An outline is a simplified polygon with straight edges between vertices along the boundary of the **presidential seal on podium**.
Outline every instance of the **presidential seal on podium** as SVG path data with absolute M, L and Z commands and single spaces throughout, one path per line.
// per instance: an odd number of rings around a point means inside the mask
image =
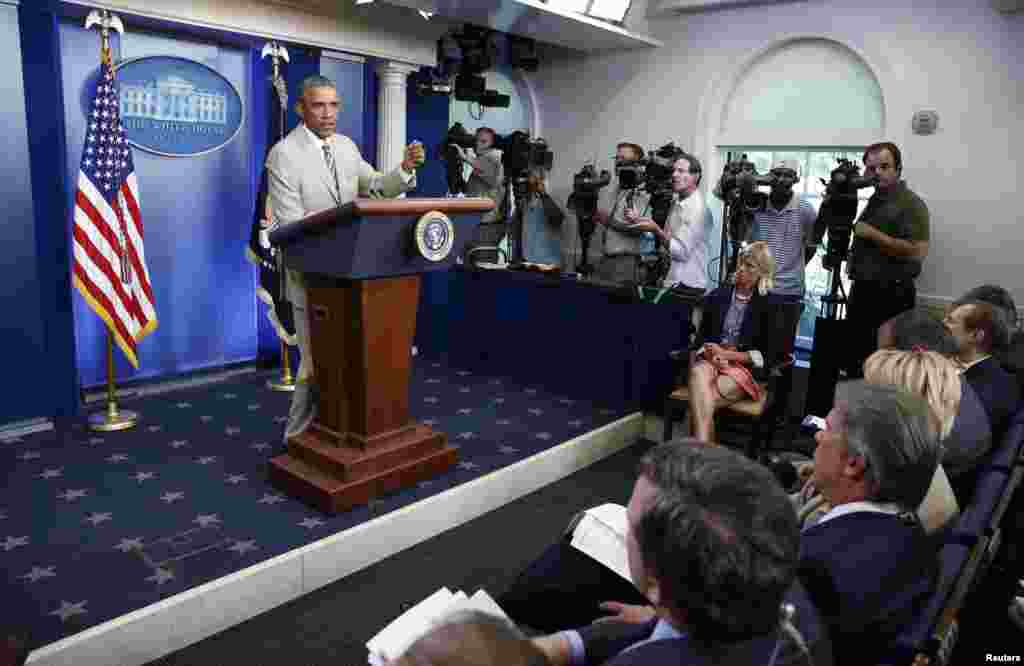
M 455 232 L 452 222 L 446 214 L 436 210 L 423 214 L 416 223 L 414 229 L 415 244 L 421 256 L 432 262 L 437 262 L 445 260 L 453 249 Z

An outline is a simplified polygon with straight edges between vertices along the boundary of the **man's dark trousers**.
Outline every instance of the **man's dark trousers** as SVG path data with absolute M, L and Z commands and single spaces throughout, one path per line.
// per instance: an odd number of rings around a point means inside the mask
M 881 324 L 901 313 L 914 308 L 916 303 L 916 288 L 912 278 L 897 281 L 881 282 L 858 280 L 854 281 L 847 304 L 847 315 L 848 353 L 845 367 L 848 378 L 863 378 L 863 362 L 877 349 L 877 332 Z

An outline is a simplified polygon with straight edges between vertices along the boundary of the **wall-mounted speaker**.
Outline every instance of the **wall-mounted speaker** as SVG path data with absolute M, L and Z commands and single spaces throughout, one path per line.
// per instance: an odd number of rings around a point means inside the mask
M 938 123 L 938 116 L 935 111 L 927 110 L 917 112 L 913 115 L 912 122 L 912 129 L 915 135 L 929 135 L 935 133 Z

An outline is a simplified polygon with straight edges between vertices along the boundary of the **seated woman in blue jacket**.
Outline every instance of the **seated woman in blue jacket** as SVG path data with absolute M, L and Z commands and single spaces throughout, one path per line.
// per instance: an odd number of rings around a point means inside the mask
M 691 357 L 688 386 L 690 395 L 690 424 L 694 438 L 708 442 L 716 441 L 714 430 L 714 412 L 724 406 L 746 399 L 760 400 L 764 397 L 762 384 L 773 366 L 779 363 L 785 348 L 785 335 L 792 335 L 792 326 L 784 330 L 784 320 L 778 304 L 769 301 L 765 296 L 774 283 L 775 261 L 766 242 L 760 241 L 749 244 L 739 257 L 733 284 L 720 286 L 705 297 L 699 338 L 703 344 Z

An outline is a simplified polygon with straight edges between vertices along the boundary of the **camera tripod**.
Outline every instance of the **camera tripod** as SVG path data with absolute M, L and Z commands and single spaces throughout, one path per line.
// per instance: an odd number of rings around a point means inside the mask
M 810 371 L 804 411 L 805 415 L 825 416 L 832 408 L 835 390 L 844 361 L 844 355 L 836 352 L 844 348 L 847 330 L 846 312 L 847 298 L 842 287 L 841 269 L 844 261 L 840 260 L 838 264 L 830 267 L 830 292 L 821 298 L 821 304 L 815 327 L 810 364 Z

